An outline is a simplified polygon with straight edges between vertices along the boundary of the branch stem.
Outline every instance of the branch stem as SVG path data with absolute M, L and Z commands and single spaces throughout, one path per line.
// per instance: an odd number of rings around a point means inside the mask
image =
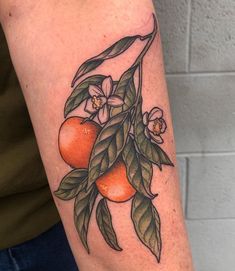
M 143 36 L 141 40 L 149 39 L 144 48 L 141 52 L 139 56 L 138 56 L 136 60 L 133 64 L 132 67 L 133 67 L 140 64 L 140 63 L 145 55 L 152 44 L 158 32 L 158 26 L 156 18 L 154 14 L 153 13 L 154 26 L 153 31 L 149 34 L 145 36 Z
M 136 100 L 133 106 L 134 110 L 133 109 L 132 122 L 134 119 L 136 114 L 137 108 L 137 106 L 139 102 L 140 96 L 141 98 L 142 88 L 142 70 L 143 60 L 141 60 L 140 64 L 139 62 L 138 73 L 139 80 L 138 85 L 138 87 Z
M 152 44 L 158 32 L 158 26 L 156 18 L 154 14 L 153 13 L 154 26 L 153 30 L 151 33 L 147 35 L 142 37 L 144 39 L 148 38 L 149 39 L 145 46 L 133 64 L 132 67 L 138 66 L 138 76 L 139 78 L 138 87 L 136 100 L 132 107 L 130 109 L 134 108 L 132 118 L 132 122 L 134 119 L 136 114 L 137 108 L 137 106 L 141 97 L 142 89 L 142 77 L 143 75 L 142 70 L 143 62 L 143 58 Z

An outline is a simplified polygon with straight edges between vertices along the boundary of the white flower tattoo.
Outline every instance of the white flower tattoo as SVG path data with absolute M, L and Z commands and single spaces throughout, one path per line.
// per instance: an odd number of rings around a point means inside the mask
M 163 118 L 163 113 L 162 109 L 158 108 L 159 107 L 155 107 L 149 112 L 151 113 L 146 112 L 144 113 L 143 118 L 144 125 L 146 126 L 145 131 L 146 136 L 151 139 L 155 141 L 156 143 L 161 144 L 165 141 L 163 139 L 161 135 L 161 134 L 165 133 L 167 126 L 165 121 Z
M 99 122 L 103 124 L 107 122 L 109 118 L 109 115 L 110 107 L 118 107 L 124 104 L 123 100 L 118 96 L 113 94 L 113 81 L 110 75 L 104 79 L 102 83 L 101 88 L 95 85 L 90 85 L 89 87 L 89 91 L 90 97 L 86 100 L 85 111 L 91 114 L 97 114 Z

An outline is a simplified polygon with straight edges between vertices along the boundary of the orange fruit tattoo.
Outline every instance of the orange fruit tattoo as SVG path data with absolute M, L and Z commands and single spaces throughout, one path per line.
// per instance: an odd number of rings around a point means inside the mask
M 60 153 L 65 162 L 74 168 L 88 168 L 89 160 L 90 155 L 97 136 L 101 128 L 98 124 L 93 121 L 87 121 L 83 123 L 84 118 L 74 116 L 67 119 L 62 123 L 59 133 L 59 138 L 58 140 Z
M 83 123 L 82 122 L 84 119 L 80 117 L 71 117 L 66 119 L 61 126 L 59 133 L 59 147 L 60 153 L 65 162 L 74 168 L 88 168 L 89 160 L 92 149 L 98 134 L 101 129 L 99 125 L 93 121 L 87 121 Z M 106 198 L 112 201 L 119 202 L 123 202 L 128 200 L 133 197 L 136 191 L 131 185 L 128 180 L 126 173 L 126 168 L 123 161 L 119 160 L 103 175 L 97 179 L 96 183 L 98 191 Z
M 96 184 L 99 191 L 104 197 L 112 201 L 119 202 L 123 202 L 128 200 L 133 197 L 134 193 L 135 195 L 136 190 L 132 187 L 127 178 L 125 165 L 123 161 L 119 160 L 103 175 L 97 179 Z

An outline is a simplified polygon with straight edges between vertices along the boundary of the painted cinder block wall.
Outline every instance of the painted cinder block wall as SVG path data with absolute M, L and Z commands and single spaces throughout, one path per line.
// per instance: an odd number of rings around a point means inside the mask
M 235 0 L 154 0 L 160 24 L 169 93 L 171 105 L 177 148 L 177 154 L 181 177 L 182 194 L 185 210 L 185 216 L 190 238 L 196 271 L 235 271 L 235 265 Z

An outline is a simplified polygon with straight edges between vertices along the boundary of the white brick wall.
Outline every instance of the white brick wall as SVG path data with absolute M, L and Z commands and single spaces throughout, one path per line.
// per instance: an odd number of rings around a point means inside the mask
M 169 92 L 176 139 L 178 160 L 180 169 L 183 203 L 185 210 L 185 215 L 191 243 L 196 271 L 235 271 L 235 265 L 235 119 L 235 0 L 155 0 L 162 36 Z

